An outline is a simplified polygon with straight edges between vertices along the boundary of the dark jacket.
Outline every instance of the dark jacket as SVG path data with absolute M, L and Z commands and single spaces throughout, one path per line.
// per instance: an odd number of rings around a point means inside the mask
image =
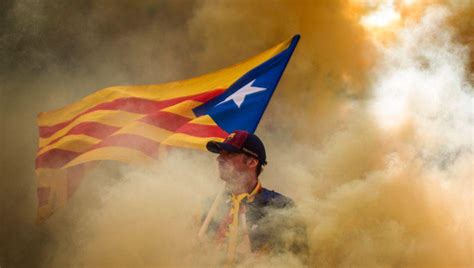
M 246 207 L 246 217 L 252 252 L 265 252 L 272 253 L 291 252 L 300 255 L 307 255 L 306 233 L 305 226 L 298 217 L 294 203 L 291 199 L 279 193 L 269 190 L 265 188 L 261 188 L 252 201 L 243 200 L 242 202 Z M 220 211 L 217 216 L 211 222 L 209 228 L 211 233 L 217 229 L 219 225 L 219 220 L 230 210 L 230 205 L 228 201 L 225 206 L 221 206 Z

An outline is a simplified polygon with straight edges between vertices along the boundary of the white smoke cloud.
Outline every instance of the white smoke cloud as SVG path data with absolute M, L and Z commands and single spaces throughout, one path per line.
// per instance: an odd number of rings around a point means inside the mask
M 381 47 L 384 56 L 375 73 L 374 97 L 370 104 L 372 114 L 376 117 L 377 121 L 387 132 L 396 131 L 408 124 L 412 124 L 414 131 L 414 148 L 429 169 L 436 169 L 442 171 L 446 171 L 460 159 L 468 155 L 472 155 L 474 116 L 473 106 L 474 102 L 473 87 L 468 78 L 469 49 L 456 42 L 454 29 L 450 28 L 446 22 L 450 14 L 448 9 L 440 7 L 427 8 L 426 14 L 419 23 L 409 23 L 400 33 L 396 42 L 386 47 Z M 451 177 L 447 175 L 444 179 Z

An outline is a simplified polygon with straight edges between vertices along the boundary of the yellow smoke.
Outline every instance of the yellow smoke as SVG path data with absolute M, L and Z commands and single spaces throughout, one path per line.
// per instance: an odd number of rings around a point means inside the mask
M 471 131 L 469 105 L 471 87 L 465 84 L 465 49 L 456 42 L 446 21 L 451 14 L 443 7 L 426 8 L 411 21 L 403 21 L 395 6 L 391 6 L 395 20 L 373 26 L 367 24 L 372 13 L 347 15 L 352 5 L 303 3 L 297 4 L 279 2 L 271 11 L 264 11 L 268 4 L 204 4 L 193 19 L 192 27 L 211 25 L 198 34 L 211 37 L 202 39 L 205 51 L 197 55 L 201 62 L 212 59 L 226 63 L 225 50 L 240 51 L 243 39 L 247 47 L 260 46 L 258 27 L 271 27 L 263 40 L 276 40 L 282 33 L 301 32 L 303 40 L 280 88 L 273 107 L 259 131 L 269 147 L 270 164 L 262 177 L 263 184 L 287 194 L 296 200 L 307 224 L 310 249 L 310 266 L 329 267 L 341 266 L 356 267 L 402 266 L 427 267 L 470 266 L 473 236 L 471 199 L 472 177 L 469 171 L 473 153 L 461 149 L 471 144 L 460 132 Z M 190 219 L 193 210 L 197 210 L 201 192 L 192 180 L 199 179 L 201 187 L 211 188 L 217 183 L 202 176 L 215 166 L 211 161 L 194 165 L 184 158 L 169 162 L 170 170 L 161 167 L 153 179 L 130 173 L 135 180 L 113 190 L 117 196 L 97 212 L 103 215 L 98 222 L 90 225 L 95 234 L 79 252 L 75 261 L 100 265 L 134 264 L 171 266 L 180 265 L 211 265 L 218 257 L 214 251 L 204 253 L 195 247 L 196 228 Z M 292 256 L 277 256 L 269 258 L 251 258 L 243 261 L 241 265 L 294 267 L 301 264 Z M 235 36 L 234 23 L 219 16 L 248 22 L 238 27 L 258 28 L 243 30 L 247 35 L 240 39 Z M 183 166 L 195 171 L 182 178 L 170 172 Z M 229 33 L 210 34 L 217 29 L 226 29 Z M 150 186 L 158 188 L 156 196 L 150 192 Z M 440 36 L 438 30 L 444 26 L 447 32 Z M 457 115 L 452 118 L 444 114 L 445 110 Z M 135 230 L 136 220 L 144 230 Z M 446 129 L 453 124 L 460 129 Z M 283 17 L 287 23 L 278 23 Z M 375 15 L 381 9 L 374 8 Z
M 78 50 L 74 54 L 83 67 L 71 76 L 46 50 L 32 53 L 36 61 L 49 67 L 50 72 L 23 86 L 42 90 L 47 97 L 43 104 L 30 107 L 31 94 L 14 95 L 16 107 L 3 108 L 2 113 L 36 112 L 61 106 L 108 83 L 148 83 L 183 78 L 203 73 L 238 62 L 297 33 L 303 36 L 257 131 L 266 144 L 269 164 L 262 174 L 262 185 L 294 198 L 307 225 L 311 267 L 472 267 L 473 238 L 472 130 L 473 115 L 472 46 L 474 4 L 458 1 L 281 1 L 205 1 L 155 6 L 150 2 L 112 4 L 102 0 L 88 7 L 74 6 L 79 10 L 86 10 L 94 19 L 84 21 L 72 15 L 78 22 L 66 22 L 76 26 L 62 32 L 66 37 L 83 26 L 90 31 L 77 37 Z M 45 267 L 83 266 L 94 267 L 136 266 L 199 267 L 215 265 L 220 254 L 202 246 L 196 241 L 198 227 L 194 216 L 199 209 L 201 200 L 213 195 L 220 185 L 214 156 L 203 152 L 175 151 L 155 167 L 145 170 L 104 163 L 87 177 L 68 207 L 54 216 L 44 226 L 34 227 L 34 187 L 29 188 L 28 202 L 9 214 L 8 226 L 25 235 L 19 237 L 7 236 L 9 257 L 0 258 L 0 263 L 40 264 Z M 296 267 L 302 264 L 293 255 L 242 259 L 242 266 L 273 267 Z M 35 21 L 19 21 L 17 29 L 31 29 L 31 36 L 40 36 L 57 18 L 48 12 L 46 16 L 27 16 Z M 15 14 L 23 18 L 37 8 L 20 1 L 15 7 Z M 13 167 L 23 156 L 10 149 L 8 165 Z M 30 176 L 18 177 L 18 188 L 35 180 Z M 26 137 L 33 156 L 35 136 L 33 130 Z M 120 17 L 138 20 L 124 26 L 116 21 Z M 9 205 L 22 198 L 5 196 Z M 20 172 L 13 168 L 6 173 L 10 178 Z M 17 133 L 9 136 L 18 145 Z M 28 254 L 35 255 L 31 262 L 26 259 Z M 84 93 L 71 93 L 73 88 Z

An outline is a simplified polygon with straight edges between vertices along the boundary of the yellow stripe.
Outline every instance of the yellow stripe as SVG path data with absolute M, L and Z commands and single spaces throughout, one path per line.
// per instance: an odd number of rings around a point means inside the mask
M 53 144 L 44 147 L 37 153 L 37 157 L 38 156 L 49 150 L 54 149 L 61 149 L 76 152 L 83 152 L 96 143 L 100 142 L 100 140 L 89 136 L 83 135 L 68 135 L 63 138 L 57 142 Z
M 40 138 L 39 143 L 40 148 L 47 145 L 52 141 L 64 135 L 71 129 L 75 126 L 83 122 L 94 122 L 101 123 L 106 125 L 118 127 L 122 127 L 140 118 L 144 117 L 144 115 L 122 111 L 115 110 L 113 111 L 95 111 L 84 115 L 78 118 L 69 124 L 69 125 L 47 138 Z
M 195 115 L 192 110 L 192 109 L 202 104 L 202 102 L 192 101 L 194 100 L 189 100 L 177 104 L 167 108 L 161 110 L 183 116 L 189 118 L 193 119 L 197 117 Z
M 114 146 L 105 147 L 99 148 L 92 150 L 80 155 L 76 158 L 63 167 L 63 169 L 71 167 L 80 164 L 92 161 L 101 160 L 113 160 L 125 163 L 139 166 L 152 164 L 154 161 L 154 159 L 137 150 L 129 148 Z
M 49 150 L 54 149 L 62 149 L 77 152 L 83 152 L 89 148 L 93 145 L 98 143 L 102 140 L 88 136 L 84 135 L 68 135 L 63 138 L 57 142 L 53 144 L 44 147 L 37 153 L 37 157 L 38 156 Z M 109 137 L 112 137 L 119 134 L 131 134 L 141 136 L 150 139 L 159 143 L 160 142 L 175 133 L 161 128 L 160 128 L 144 123 L 136 121 L 129 125 L 124 127 Z
M 173 132 L 144 123 L 137 121 L 123 128 L 114 134 L 114 135 L 119 134 L 132 134 L 142 136 L 157 142 L 161 142 L 162 141 L 173 134 L 175 132 Z
M 38 186 L 46 186 L 53 181 L 58 179 L 59 178 L 64 178 L 67 176 L 67 172 L 68 172 L 67 168 L 63 167 L 64 168 L 37 168 L 36 167 L 35 172 L 37 176 Z M 95 163 L 84 164 L 84 168 L 85 170 L 94 168 L 95 167 Z
M 53 111 L 38 114 L 38 125 L 54 125 L 68 120 L 80 113 L 100 103 L 111 101 L 118 98 L 131 97 L 143 98 L 153 100 L 162 100 L 202 93 L 210 90 L 227 88 L 241 76 L 285 49 L 289 46 L 291 39 L 286 41 L 258 55 L 239 64 L 211 73 L 187 80 L 173 82 L 169 83 L 152 85 L 132 86 L 118 86 L 106 88 L 98 91 L 77 102 Z
M 173 146 L 181 147 L 198 149 L 202 150 L 206 150 L 206 146 L 207 142 L 213 140 L 217 141 L 221 141 L 225 140 L 223 138 L 213 137 L 198 137 L 185 134 L 181 133 L 176 133 L 163 141 L 162 144 Z
M 38 208 L 38 213 L 37 218 L 38 222 L 40 222 L 47 218 L 55 210 L 62 207 L 66 204 L 67 200 L 67 171 L 58 169 L 57 170 L 47 169 L 37 169 L 36 172 L 38 180 L 38 187 L 44 187 L 49 188 L 50 192 L 48 198 L 48 203 Z
M 217 125 L 213 119 L 208 115 L 204 115 L 202 116 L 195 118 L 197 119 L 192 120 L 189 122 L 188 123 L 198 124 L 205 125 Z
M 41 187 L 47 187 L 51 185 L 54 181 L 63 178 L 65 178 L 67 174 L 67 170 L 59 169 L 42 168 L 38 168 L 35 170 L 37 177 L 38 188 Z
M 39 207 L 38 206 L 37 214 L 37 218 L 36 223 L 39 224 L 40 224 L 46 220 L 53 212 L 53 211 L 50 204 L 49 203 L 43 206 Z

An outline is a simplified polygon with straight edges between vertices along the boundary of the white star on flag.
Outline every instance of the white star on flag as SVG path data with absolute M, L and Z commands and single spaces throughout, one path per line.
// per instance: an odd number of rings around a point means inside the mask
M 266 88 L 258 87 L 254 87 L 251 85 L 255 82 L 255 78 L 254 80 L 244 86 L 230 95 L 224 100 L 216 105 L 216 106 L 221 104 L 230 100 L 233 100 L 239 109 L 240 107 L 244 101 L 247 95 L 266 90 Z

